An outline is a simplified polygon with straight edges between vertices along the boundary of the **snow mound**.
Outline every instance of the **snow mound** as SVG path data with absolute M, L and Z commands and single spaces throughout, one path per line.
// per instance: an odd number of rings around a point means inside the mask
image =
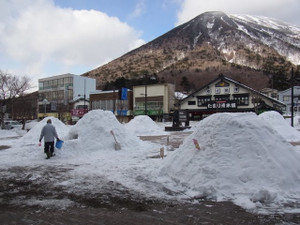
M 115 145 L 115 141 L 111 133 L 113 131 L 117 140 L 121 145 L 122 150 L 131 149 L 139 150 L 139 148 L 143 148 L 145 145 L 145 143 L 131 133 L 127 131 L 124 127 L 116 118 L 114 114 L 110 111 L 96 110 L 92 110 L 86 114 L 70 130 L 68 138 L 71 139 L 78 139 L 78 145 L 81 145 L 80 149 L 86 151 L 94 151 L 106 149 L 113 150 Z
M 63 140 L 64 140 L 67 135 L 69 131 L 69 127 L 67 126 L 61 121 L 57 118 L 53 117 L 47 117 L 45 118 L 36 124 L 21 138 L 20 139 L 20 144 L 37 144 L 39 140 L 40 134 L 43 127 L 47 124 L 47 120 L 50 119 L 51 119 L 52 123 L 55 127 L 59 138 Z
M 181 146 L 175 151 L 168 155 L 158 173 L 158 180 L 171 179 L 172 187 L 184 187 L 186 195 L 193 197 L 208 198 L 220 201 L 225 200 L 231 200 L 240 205 L 246 208 L 254 208 L 259 204 L 274 204 L 276 205 L 285 200 L 295 201 L 295 193 L 300 194 L 300 163 L 300 155 L 290 144 L 265 122 L 253 113 L 219 113 L 210 116 L 200 122 L 196 127 L 191 135 L 186 138 Z M 200 150 L 196 149 L 192 139 L 197 139 L 200 145 Z
M 39 123 L 39 121 L 35 120 L 33 121 L 31 121 L 25 124 L 25 130 L 29 130 L 33 128 L 33 127 Z
M 259 118 L 263 119 L 265 121 L 275 130 L 283 137 L 288 141 L 291 142 L 296 142 L 300 141 L 300 132 L 296 129 L 294 127 L 290 126 L 288 122 L 284 119 L 282 115 L 277 112 L 273 111 L 267 111 L 269 112 L 265 112 L 259 115 Z
M 300 116 L 299 115 L 295 115 L 293 120 L 294 126 L 294 127 L 299 129 L 300 125 Z M 285 119 L 290 125 L 291 119 L 290 118 L 286 119 Z
M 161 135 L 166 133 L 148 116 L 146 115 L 138 115 L 140 116 L 136 116 L 126 124 L 124 126 L 129 130 L 135 134 L 137 136 L 156 135 Z

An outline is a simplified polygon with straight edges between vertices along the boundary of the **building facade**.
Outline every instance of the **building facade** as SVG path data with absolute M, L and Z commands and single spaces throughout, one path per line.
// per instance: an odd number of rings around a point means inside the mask
M 200 120 L 205 117 L 211 114 L 218 112 L 254 112 L 259 113 L 270 110 L 275 110 L 281 113 L 285 105 L 285 104 L 275 99 L 261 93 L 243 84 L 225 76 L 221 74 L 219 77 L 212 81 L 208 84 L 196 91 L 177 103 L 178 108 L 181 110 L 186 110 L 188 113 L 191 120 Z
M 96 80 L 91 78 L 84 77 L 68 73 L 68 74 L 59 75 L 45 78 L 39 80 L 39 96 L 38 107 L 39 111 L 38 116 L 40 119 L 49 116 L 53 116 L 58 118 L 63 121 L 71 121 L 72 119 L 71 111 L 74 103 L 78 98 L 83 98 L 87 101 L 89 97 L 89 93 L 96 91 Z
M 9 112 L 11 116 L 12 120 L 24 121 L 37 119 L 38 109 L 37 110 L 38 97 L 38 93 L 37 91 L 35 92 L 18 97 L 11 100 L 11 105 L 9 108 Z
M 133 103 L 132 98 L 133 100 L 133 91 L 126 88 L 123 88 L 119 90 L 103 91 L 98 91 L 90 94 L 90 106 L 91 110 L 100 109 L 105 110 L 112 111 L 118 119 L 118 120 L 123 122 L 127 122 L 132 118 L 133 114 Z
M 291 115 L 292 102 L 291 101 L 292 95 L 291 91 L 292 89 L 290 87 L 289 89 L 282 91 L 278 93 L 278 97 L 279 101 L 283 102 L 286 106 L 283 110 L 283 113 L 287 115 Z M 295 114 L 300 115 L 300 86 L 294 86 L 293 90 L 293 94 L 294 112 Z
M 168 117 L 171 111 L 174 110 L 175 98 L 175 84 L 154 84 L 150 85 L 133 86 L 133 95 L 134 115 L 148 115 L 153 118 L 159 118 Z

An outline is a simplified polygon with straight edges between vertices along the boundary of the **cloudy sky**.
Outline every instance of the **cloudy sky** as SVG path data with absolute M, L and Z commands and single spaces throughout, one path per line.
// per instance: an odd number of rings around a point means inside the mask
M 25 75 L 30 77 L 36 86 L 37 79 L 65 73 L 81 74 L 106 63 L 118 57 L 135 48 L 152 40 L 179 25 L 206 11 L 222 11 L 229 14 L 247 14 L 265 16 L 278 19 L 296 26 L 300 27 L 300 0 L 179 0 L 45 0 L 0 0 L 0 69 L 5 72 L 21 76 Z

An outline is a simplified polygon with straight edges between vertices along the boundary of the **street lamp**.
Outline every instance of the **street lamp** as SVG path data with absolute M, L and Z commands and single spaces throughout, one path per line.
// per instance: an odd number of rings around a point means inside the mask
M 44 114 L 46 114 L 46 105 L 50 102 L 46 99 L 43 100 L 44 110 Z

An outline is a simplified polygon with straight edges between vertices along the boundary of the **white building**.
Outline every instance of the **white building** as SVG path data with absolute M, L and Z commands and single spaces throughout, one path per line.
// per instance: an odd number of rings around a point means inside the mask
M 286 106 L 283 110 L 283 113 L 287 115 L 291 115 L 291 88 L 288 89 L 280 92 L 278 94 L 279 101 L 283 102 Z M 293 92 L 294 91 L 293 97 L 294 107 L 294 113 L 300 115 L 300 86 L 294 86 Z
M 38 117 L 43 118 L 47 116 L 53 116 L 65 121 L 71 120 L 71 115 L 70 113 L 73 107 L 73 103 L 80 99 L 85 99 L 84 103 L 89 100 L 89 93 L 96 91 L 96 80 L 94 79 L 72 74 L 68 73 L 68 74 L 59 75 L 45 78 L 38 80 L 39 84 L 39 100 L 38 104 L 39 108 L 39 112 Z M 85 106 L 88 107 L 88 104 Z

